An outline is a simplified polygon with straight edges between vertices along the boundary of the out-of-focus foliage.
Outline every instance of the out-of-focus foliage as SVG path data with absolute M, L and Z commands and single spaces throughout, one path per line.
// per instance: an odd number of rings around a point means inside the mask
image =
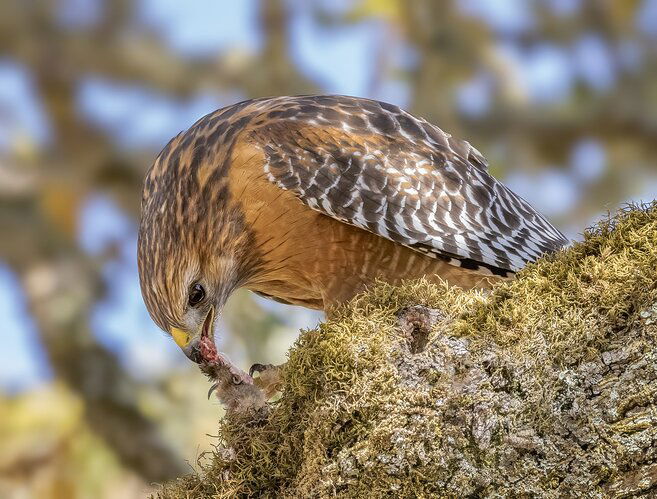
M 492 171 L 574 237 L 596 216 L 630 198 L 652 198 L 657 190 L 657 171 L 654 160 L 657 141 L 657 1 L 537 0 L 361 0 L 200 0 L 181 2 L 166 0 L 9 0 L 0 3 L 0 311 L 4 321 L 0 340 L 0 497 L 138 497 L 151 483 L 182 474 L 213 441 L 218 407 L 205 399 L 206 381 L 150 322 L 141 302 L 136 278 L 135 247 L 141 180 L 157 151 L 173 135 L 209 111 L 241 99 L 269 95 L 318 92 L 354 94 L 394 102 L 469 140 L 489 158 Z M 298 327 L 312 326 L 319 316 L 238 293 L 226 307 L 224 348 L 246 368 L 252 361 L 280 362 Z
M 116 456 L 90 431 L 84 421 L 82 404 L 62 386 L 52 385 L 6 401 L 0 408 L 0 496 L 66 497 L 70 495 L 79 495 L 89 497 L 118 497 L 122 494 L 133 495 L 143 491 L 143 483 L 134 474 L 125 472 L 117 461 Z

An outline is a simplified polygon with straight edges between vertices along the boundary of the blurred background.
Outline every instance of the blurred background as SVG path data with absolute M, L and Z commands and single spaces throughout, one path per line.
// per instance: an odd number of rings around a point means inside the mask
M 141 181 L 157 152 L 174 135 L 211 110 L 251 97 L 306 93 L 335 93 L 363 96 L 395 103 L 472 142 L 491 161 L 491 170 L 575 240 L 586 226 L 627 200 L 653 200 L 657 184 L 657 0 L 311 0 L 4 0 L 0 1 L 0 408 L 0 498 L 144 497 L 158 483 L 191 470 L 211 446 L 221 408 L 206 398 L 207 380 L 150 321 L 139 293 L 135 252 Z M 255 361 L 280 363 L 300 328 L 316 325 L 320 314 L 259 299 L 242 291 L 229 302 L 221 345 L 244 369 Z

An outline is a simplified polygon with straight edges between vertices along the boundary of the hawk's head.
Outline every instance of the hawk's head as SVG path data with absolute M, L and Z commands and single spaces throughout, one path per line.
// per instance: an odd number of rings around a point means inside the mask
M 199 344 L 202 337 L 213 337 L 221 309 L 232 292 L 246 282 L 255 267 L 256 258 L 251 234 L 245 226 L 239 203 L 233 202 L 221 164 L 227 154 L 214 148 L 199 147 L 198 143 L 204 136 L 203 128 L 194 127 L 172 140 L 159 155 L 145 179 L 142 202 L 142 213 L 138 243 L 138 264 L 142 294 L 149 313 L 158 326 L 169 333 L 188 357 L 197 362 L 201 361 Z

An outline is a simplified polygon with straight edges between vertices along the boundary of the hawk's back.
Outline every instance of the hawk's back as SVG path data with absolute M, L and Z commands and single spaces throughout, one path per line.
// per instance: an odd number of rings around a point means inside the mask
M 245 109 L 252 107 L 248 136 L 265 152 L 266 161 L 263 167 L 270 181 L 282 188 L 291 191 L 310 208 L 433 257 L 447 259 L 455 264 L 468 267 L 480 265 L 497 273 L 513 272 L 547 252 L 555 251 L 567 243 L 566 238 L 526 202 L 489 174 L 486 159 L 468 142 L 453 137 L 439 128 L 392 105 L 367 99 L 341 96 L 297 96 L 252 101 Z
M 247 166 L 274 188 L 288 192 L 314 212 L 365 231 L 422 255 L 473 272 L 506 276 L 546 253 L 557 250 L 567 243 L 566 238 L 526 202 L 489 174 L 486 158 L 467 142 L 453 137 L 436 126 L 393 105 L 366 99 L 342 96 L 292 96 L 249 100 L 221 109 L 206 116 L 176 138 L 162 151 L 145 182 L 142 227 L 157 231 L 159 218 L 170 220 L 167 226 L 173 246 L 180 244 L 175 234 L 185 233 L 191 224 L 202 225 L 203 234 L 211 234 L 216 227 L 231 227 L 233 232 L 223 239 L 235 238 L 245 230 L 230 203 L 247 187 L 230 186 L 231 171 Z M 144 229 L 143 239 L 162 239 L 162 232 L 150 234 Z M 248 151 L 249 158 L 240 157 L 241 164 L 235 164 L 237 151 Z

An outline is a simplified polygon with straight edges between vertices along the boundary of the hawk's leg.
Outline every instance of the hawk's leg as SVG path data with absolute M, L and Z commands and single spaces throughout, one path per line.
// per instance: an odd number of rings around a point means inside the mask
M 284 368 L 284 364 L 282 365 L 276 366 L 272 364 L 261 364 L 257 363 L 252 365 L 249 371 L 249 375 L 253 376 L 256 372 L 260 375 L 252 380 L 264 393 L 267 399 L 271 398 L 276 392 L 280 390 L 282 383 L 282 371 Z

